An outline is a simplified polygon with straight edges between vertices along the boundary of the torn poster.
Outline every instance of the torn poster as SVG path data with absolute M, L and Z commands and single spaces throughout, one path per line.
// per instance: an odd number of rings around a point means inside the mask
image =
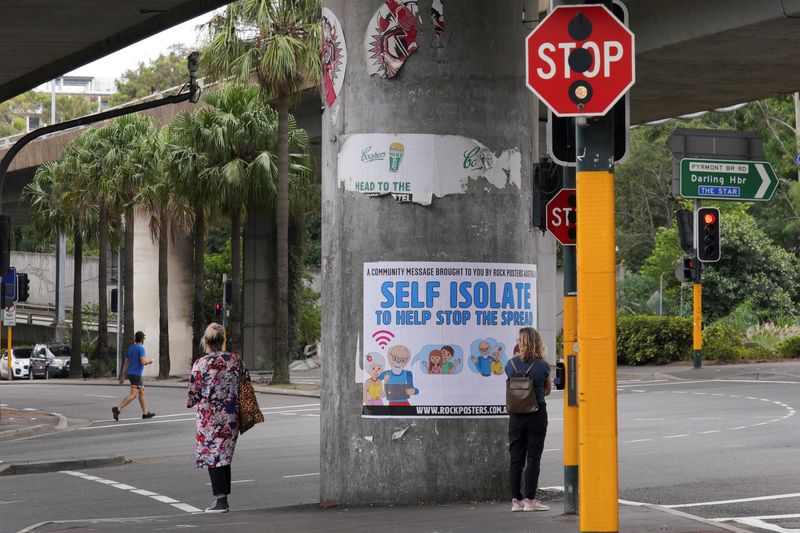
M 431 18 L 433 25 L 435 34 L 438 38 L 444 36 L 445 26 L 445 21 L 442 0 L 433 0 L 431 8 Z
M 333 105 L 342 87 L 347 64 L 347 53 L 343 30 L 340 23 L 332 11 L 327 8 L 322 9 L 323 32 L 322 51 L 323 85 L 325 100 L 328 107 Z
M 360 192 L 370 196 L 391 194 L 398 201 L 430 205 L 433 196 L 441 197 L 451 194 L 463 194 L 467 190 L 471 180 L 483 178 L 496 188 L 503 189 L 510 185 L 521 188 L 521 154 L 518 148 L 506 149 L 498 155 L 476 140 L 461 136 L 422 134 L 354 134 L 343 137 L 338 156 L 338 175 L 346 190 Z
M 370 19 L 365 38 L 365 46 L 368 75 L 379 75 L 385 78 L 395 77 L 406 60 L 417 48 L 417 0 L 403 2 L 396 0 L 386 0 Z

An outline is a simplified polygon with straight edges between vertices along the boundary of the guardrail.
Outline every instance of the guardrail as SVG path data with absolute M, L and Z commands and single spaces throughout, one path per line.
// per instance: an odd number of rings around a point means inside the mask
M 16 306 L 16 319 L 17 323 L 40 326 L 54 326 L 55 311 L 54 306 L 34 304 L 18 304 Z M 97 321 L 91 321 L 83 320 L 82 325 L 84 329 L 97 331 L 99 325 Z M 108 324 L 108 332 L 117 334 L 117 325 L 116 320 L 109 319 Z M 72 312 L 68 308 L 66 312 Z

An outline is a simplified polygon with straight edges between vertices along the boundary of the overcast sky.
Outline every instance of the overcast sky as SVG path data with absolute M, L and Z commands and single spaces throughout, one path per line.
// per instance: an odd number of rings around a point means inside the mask
M 206 22 L 210 19 L 213 11 L 157 34 L 110 55 L 88 64 L 67 74 L 72 75 L 91 76 L 99 78 L 118 78 L 125 70 L 137 68 L 139 61 L 147 62 L 158 57 L 160 53 L 165 53 L 171 45 L 181 43 L 191 47 L 200 41 L 197 26 Z

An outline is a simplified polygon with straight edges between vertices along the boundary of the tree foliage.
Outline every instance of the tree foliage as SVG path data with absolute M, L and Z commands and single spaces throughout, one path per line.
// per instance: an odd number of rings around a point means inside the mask
M 122 104 L 131 100 L 144 97 L 186 83 L 188 79 L 187 58 L 191 50 L 180 43 L 171 46 L 166 54 L 161 54 L 147 64 L 140 62 L 136 68 L 125 71 L 120 79 L 116 80 L 116 86 L 117 92 L 111 97 L 110 102 L 112 106 Z

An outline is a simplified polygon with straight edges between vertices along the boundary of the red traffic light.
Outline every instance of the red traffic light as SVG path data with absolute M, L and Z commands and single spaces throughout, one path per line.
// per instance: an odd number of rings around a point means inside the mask
M 713 213 L 705 213 L 703 219 L 705 224 L 712 224 L 716 222 L 716 215 Z

